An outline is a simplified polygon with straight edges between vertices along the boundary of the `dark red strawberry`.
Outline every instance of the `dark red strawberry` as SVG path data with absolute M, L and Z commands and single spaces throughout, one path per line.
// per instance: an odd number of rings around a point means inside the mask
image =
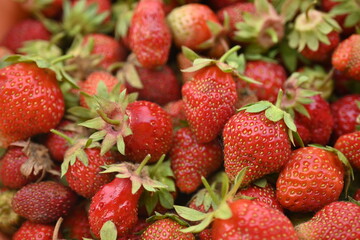
M 332 114 L 333 115 L 334 125 L 333 131 L 335 138 L 337 138 L 342 135 L 356 131 L 357 119 L 360 113 L 360 110 L 358 102 L 360 102 L 360 94 L 349 94 L 337 100 L 330 105 Z
M 324 149 L 313 147 L 303 147 L 292 152 L 292 154 L 289 161 L 281 172 L 277 181 L 276 188 L 277 197 L 281 205 L 285 208 L 295 212 L 307 212 L 316 211 L 328 204 L 332 202 L 337 201 L 344 187 L 344 179 L 345 173 L 344 168 L 336 153 Z
M 64 101 L 62 93 L 58 85 L 55 73 L 49 69 L 40 68 L 34 63 L 16 63 L 7 67 L 0 69 L 0 109 L 2 109 L 2 114 L 0 126 L 0 147 L 6 147 L 13 142 L 26 139 L 36 134 L 49 132 L 49 130 L 56 127 L 62 118 L 64 113 Z
M 42 40 L 49 40 L 51 35 L 41 22 L 36 20 L 31 19 L 27 19 L 18 23 L 14 26 L 12 28 L 7 34 L 2 42 L 2 45 L 8 48 L 14 52 L 17 52 L 20 47 L 22 47 L 25 41 L 41 39 Z
M 181 128 L 175 134 L 173 144 L 170 154 L 171 162 L 171 166 L 173 170 L 177 186 L 181 192 L 188 193 L 194 192 L 198 187 L 202 185 L 201 177 L 207 177 L 221 166 L 223 161 L 222 150 L 219 142 L 216 140 L 206 143 L 198 143 L 192 131 L 188 128 Z
M 360 150 L 359 152 L 360 146 L 360 132 L 356 130 L 356 132 L 345 134 L 340 136 L 337 140 L 334 146 L 337 149 L 343 153 L 349 161 L 351 165 L 355 168 L 360 170 Z
M 81 204 L 79 205 L 74 207 L 74 208 L 71 212 L 67 217 L 66 216 L 63 223 L 61 226 L 63 234 L 67 239 L 74 239 L 91 238 L 92 236 L 90 230 L 90 229 L 87 212 L 85 208 L 85 204 Z
M 153 68 L 164 65 L 167 61 L 171 44 L 171 36 L 169 28 L 166 23 L 165 15 L 162 2 L 158 0 L 141 0 L 134 11 L 129 30 L 129 34 L 130 46 L 142 66 L 146 68 Z
M 315 216 L 309 221 L 296 226 L 295 230 L 296 229 L 299 239 L 315 240 L 322 239 L 328 239 L 341 240 L 345 239 L 350 240 L 355 240 L 360 238 L 360 206 L 350 202 L 337 201 L 329 204 L 315 214 Z
M 355 200 L 360 202 L 360 189 L 358 189 L 355 193 L 353 197 L 354 199 Z
M 30 221 L 25 221 L 19 229 L 14 235 L 12 239 L 13 240 L 23 240 L 27 239 L 46 240 L 52 240 L 53 238 L 53 233 L 55 229 L 55 226 L 36 223 L 34 223 Z M 61 237 L 61 236 L 62 235 L 58 236 Z

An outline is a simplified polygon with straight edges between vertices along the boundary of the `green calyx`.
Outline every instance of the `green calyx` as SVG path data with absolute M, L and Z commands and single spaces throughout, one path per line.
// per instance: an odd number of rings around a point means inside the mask
M 115 16 L 116 20 L 115 27 L 115 36 L 118 38 L 123 38 L 127 36 L 133 14 L 133 12 L 137 4 L 138 3 L 119 2 L 115 4 L 112 6 L 113 16 Z
M 39 40 L 30 40 L 32 41 L 27 41 L 23 44 L 25 45 L 19 49 L 19 52 L 25 55 L 30 56 L 39 56 L 49 61 L 53 60 L 62 56 L 62 51 L 55 43 L 51 41 Z
M 22 222 L 22 220 L 20 216 L 14 212 L 11 206 L 12 199 L 16 193 L 16 191 L 14 190 L 6 190 L 1 192 L 0 193 L 0 231 L 7 234 L 13 234 L 20 226 Z
M 299 51 L 301 51 L 306 47 L 313 51 L 317 51 L 319 47 L 320 42 L 329 46 L 330 42 L 327 35 L 333 31 L 339 31 L 342 29 L 339 25 L 330 15 L 319 11 L 314 9 L 310 9 L 305 12 L 301 14 L 296 18 L 294 28 L 288 36 L 289 40 L 289 47 L 295 48 Z
M 198 49 L 208 49 L 214 46 L 218 38 L 223 30 L 223 28 L 219 23 L 211 21 L 207 21 L 206 24 L 211 33 L 211 38 L 200 44 L 195 48 Z
M 180 70 L 183 72 L 194 72 L 209 66 L 215 65 L 223 72 L 232 74 L 240 79 L 250 83 L 261 84 L 261 83 L 243 75 L 245 67 L 245 58 L 243 54 L 238 55 L 237 52 L 240 48 L 240 46 L 235 46 L 228 51 L 218 60 L 206 58 L 202 58 L 196 53 L 190 49 L 182 46 L 183 55 L 187 58 L 193 62 L 193 66 L 186 69 Z
M 142 187 L 149 192 L 155 192 L 159 190 L 168 188 L 169 187 L 165 184 L 151 178 L 148 167 L 146 163 L 150 160 L 151 156 L 147 155 L 141 164 L 134 164 L 127 162 L 122 162 L 124 163 L 102 166 L 105 170 L 100 173 L 110 173 L 117 172 L 116 178 L 129 178 L 132 183 L 132 194 L 134 194 Z
M 123 84 L 127 83 L 133 87 L 139 89 L 143 89 L 144 87 L 141 80 L 139 75 L 136 69 L 136 66 L 140 66 L 134 54 L 130 54 L 128 58 L 127 62 L 123 63 L 121 69 L 117 72 L 116 76 L 119 80 Z
M 335 0 L 338 4 L 334 7 L 331 10 L 329 14 L 332 16 L 344 15 L 345 14 L 347 15 L 345 19 L 344 26 L 345 27 L 353 27 L 359 25 L 360 21 L 360 1 L 358 0 Z

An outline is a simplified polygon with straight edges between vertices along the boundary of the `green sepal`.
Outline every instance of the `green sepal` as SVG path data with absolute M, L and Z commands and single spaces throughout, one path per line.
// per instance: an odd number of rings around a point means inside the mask
M 132 87 L 139 89 L 143 89 L 144 87 L 140 78 L 139 74 L 138 74 L 134 64 L 130 63 L 125 63 L 122 68 L 122 69 L 117 72 L 117 77 L 121 83 L 125 83 L 125 82 L 129 83 Z
M 100 231 L 100 239 L 103 240 L 116 240 L 117 238 L 117 230 L 116 226 L 113 222 L 109 220 L 110 221 L 105 222 L 102 227 Z
M 146 222 L 151 223 L 152 223 L 158 220 L 167 219 L 167 218 L 172 220 L 178 223 L 183 226 L 189 226 L 189 223 L 188 223 L 182 219 L 177 215 L 172 213 L 169 213 L 161 214 L 157 212 L 154 213 L 156 214 L 146 219 Z
M 201 58 L 196 52 L 189 48 L 184 46 L 181 47 L 182 51 L 182 52 L 186 58 L 192 62 L 197 59 L 200 58 Z
M 179 231 L 186 233 L 190 233 L 188 232 L 194 233 L 198 233 L 202 231 L 209 226 L 211 222 L 212 222 L 214 217 L 214 213 L 209 213 L 211 214 L 207 214 L 207 215 L 199 224 L 188 227 L 188 228 L 182 229 Z
M 191 221 L 200 221 L 205 219 L 208 215 L 207 213 L 204 213 L 194 209 L 187 207 L 176 205 L 174 205 L 174 208 L 177 213 L 180 216 L 185 219 Z
M 136 3 L 129 4 L 128 2 L 125 3 L 120 1 L 114 4 L 113 3 L 112 9 L 113 15 L 115 18 L 115 37 L 118 38 L 123 38 L 127 36 L 133 14 L 133 10 L 135 9 Z
M 35 56 L 39 56 L 50 61 L 59 57 L 62 55 L 62 51 L 57 45 L 50 41 L 40 40 L 33 40 L 29 41 L 25 41 L 24 45 L 17 51 L 25 55 Z
M 358 201 L 353 198 L 349 196 L 348 195 L 349 202 L 356 204 L 358 206 L 360 206 L 360 201 Z
M 253 184 L 259 187 L 264 188 L 266 187 L 268 183 L 266 178 L 261 178 L 255 181 L 254 182 Z
M 339 3 L 332 8 L 329 14 L 332 16 L 343 15 L 345 14 L 346 16 L 344 23 L 344 27 L 353 27 L 360 23 L 360 4 L 358 1 L 354 0 L 336 0 L 337 3 Z

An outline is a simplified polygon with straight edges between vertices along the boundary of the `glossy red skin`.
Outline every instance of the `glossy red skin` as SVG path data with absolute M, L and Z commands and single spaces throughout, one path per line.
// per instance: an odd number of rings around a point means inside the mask
M 53 225 L 47 225 L 43 224 L 33 223 L 29 221 L 25 221 L 22 225 L 14 235 L 11 240 L 26 240 L 24 239 L 31 240 L 52 240 L 53 233 L 55 228 Z M 60 233 L 59 235 L 60 239 L 62 236 Z
M 64 155 L 66 151 L 69 147 L 70 146 L 68 142 L 63 138 L 58 135 L 53 133 L 49 133 L 46 138 L 44 144 L 48 149 L 51 157 L 54 160 L 61 163 L 64 159 Z M 76 132 L 72 131 L 64 130 L 65 127 L 73 122 L 66 120 L 62 120 L 58 126 L 57 125 L 56 130 L 60 131 L 71 138 L 75 136 Z
M 90 54 L 94 54 L 101 55 L 103 58 L 99 64 L 102 68 L 106 69 L 111 65 L 117 62 L 126 61 L 127 51 L 125 47 L 121 42 L 107 35 L 98 33 L 92 33 L 94 34 L 89 34 L 85 36 L 83 41 L 85 45 L 89 40 L 89 39 L 93 39 L 94 46 Z
M 342 192 L 344 184 L 344 168 L 341 162 L 335 154 L 325 150 L 314 147 L 304 147 L 293 151 L 289 161 L 280 173 L 276 186 L 276 191 L 277 199 L 284 208 L 294 212 L 307 212 L 316 211 L 328 204 L 337 200 Z
M 219 142 L 217 140 L 207 143 L 198 143 L 194 135 L 189 128 L 183 128 L 178 130 L 175 134 L 172 148 L 170 152 L 171 166 L 174 173 L 176 184 L 180 191 L 186 193 L 193 193 L 198 187 L 202 185 L 201 177 L 207 177 L 218 169 L 222 165 L 223 161 L 222 149 Z
M 77 206 L 72 210 L 71 214 L 66 217 L 63 222 L 61 227 L 63 232 L 67 239 L 82 239 L 83 237 L 88 238 L 92 238 L 91 232 L 90 231 L 90 227 L 88 219 L 88 215 L 86 210 L 84 204 Z
M 125 144 L 125 155 L 134 162 L 140 162 L 145 158 L 148 153 L 152 156 L 149 162 L 154 162 L 158 161 L 162 154 L 166 154 L 170 150 L 172 143 L 172 123 L 169 114 L 158 105 L 154 103 L 146 101 L 136 101 L 129 104 L 126 109 L 126 113 L 129 117 L 129 125 L 133 134 L 124 138 Z
M 140 93 L 138 99 L 141 100 L 151 101 L 160 105 L 164 105 L 171 101 L 175 101 L 181 99 L 181 88 L 179 83 L 172 69 L 169 66 L 165 65 L 163 67 L 155 69 L 149 69 L 141 67 L 136 67 L 136 70 L 140 78 L 143 85 L 143 89 L 138 89 L 133 87 L 126 81 L 126 88 L 129 93 L 136 92 Z
M 312 97 L 313 102 L 309 104 L 304 105 L 310 116 L 310 118 L 306 117 L 306 116 L 296 112 L 295 117 L 295 123 L 298 129 L 298 132 L 303 141 L 305 146 L 310 143 L 315 143 L 323 145 L 326 145 L 329 141 L 334 125 L 334 121 L 331 112 L 329 103 L 320 96 L 322 95 L 317 95 Z
M 115 164 L 116 162 L 110 151 L 101 156 L 100 152 L 100 148 L 87 148 L 84 150 L 89 160 L 88 166 L 85 166 L 78 158 L 73 165 L 69 165 L 68 170 L 65 175 L 71 189 L 72 189 L 78 194 L 86 198 L 90 198 L 94 196 L 97 191 L 104 185 L 112 181 L 114 174 L 108 173 L 99 173 L 104 170 L 100 166 Z
M 360 170 L 360 141 L 360 132 L 356 130 L 356 132 L 345 134 L 340 136 L 335 143 L 334 147 L 342 152 L 346 157 L 349 161 L 352 167 L 357 169 Z
M 138 220 L 138 201 L 143 189 L 141 188 L 134 194 L 131 193 L 132 184 L 130 179 L 126 178 L 122 179 L 116 177 L 113 181 L 103 186 L 92 198 L 89 210 L 89 218 L 90 228 L 92 232 L 96 237 L 100 237 L 100 230 L 104 223 L 110 220 L 116 225 L 118 237 L 124 236 L 125 235 L 134 228 Z
M 40 176 L 40 174 L 36 175 L 32 174 L 27 177 L 22 174 L 20 169 L 23 164 L 29 159 L 23 152 L 23 148 L 19 147 L 10 147 L 5 154 L 1 159 L 0 164 L 0 181 L 3 186 L 14 189 L 18 189 L 33 181 L 37 180 Z
M 0 124 L 0 147 L 6 147 L 11 143 L 20 140 L 24 140 L 34 135 L 42 133 L 46 133 L 57 126 L 64 114 L 64 102 L 62 93 L 58 85 L 55 75 L 51 70 L 38 68 L 34 63 L 16 63 L 4 68 L 0 69 L 0 106 L 2 116 Z
M 214 239 L 212 237 L 212 229 L 205 229 L 198 234 L 200 240 L 210 240 Z
M 44 181 L 42 182 L 34 183 L 26 185 L 17 192 L 13 198 L 12 203 L 13 210 L 18 214 L 35 223 L 43 223 L 41 224 L 51 223 L 57 221 L 59 217 L 67 215 L 72 207 L 75 205 L 77 198 L 76 194 L 67 187 L 59 183 L 50 181 Z
M 209 21 L 220 24 L 219 20 L 215 13 L 205 4 L 191 3 L 176 8 L 168 14 L 167 19 L 173 36 L 174 42 L 177 47 L 185 46 L 191 49 L 196 50 L 201 50 L 201 44 L 215 37 L 211 32 L 206 22 Z
M 224 220 L 218 218 L 214 220 L 212 227 L 212 239 L 226 240 L 241 239 L 255 240 L 256 239 L 272 239 L 270 238 L 281 240 L 298 240 L 296 233 L 292 224 L 288 218 L 281 212 L 265 205 L 254 201 L 244 199 L 241 199 L 228 203 L 233 215 L 231 218 Z
M 162 2 L 158 0 L 149 0 L 145 1 L 140 1 L 135 10 L 131 22 L 129 30 L 129 34 L 130 46 L 142 66 L 146 68 L 153 68 L 164 65 L 167 62 L 171 45 L 171 34 L 166 22 L 165 15 Z
M 314 51 L 310 49 L 306 46 L 301 52 L 302 55 L 310 60 L 319 62 L 328 61 L 330 58 L 332 52 L 338 45 L 340 41 L 340 37 L 338 32 L 335 31 L 331 31 L 327 36 L 330 42 L 330 44 L 326 44 L 322 42 L 319 42 L 319 47 L 317 51 Z
M 278 201 L 276 197 L 276 195 L 275 188 L 273 187 L 269 184 L 268 183 L 265 187 L 261 187 L 254 185 L 252 185 L 248 187 L 237 192 L 236 196 L 242 196 L 255 197 L 254 201 L 256 201 L 264 203 L 275 209 L 279 210 L 279 211 L 283 212 L 283 209 L 281 205 Z
M 334 123 L 333 133 L 335 138 L 337 138 L 342 135 L 356 131 L 356 124 L 357 126 L 356 118 L 360 115 L 360 110 L 355 102 L 360 101 L 360 94 L 350 94 L 341 98 L 334 102 L 330 106 L 333 117 Z
M 262 83 L 262 85 L 254 84 L 253 83 L 249 84 L 242 80 L 238 80 L 237 84 L 237 88 L 244 88 L 248 87 L 252 91 L 253 91 L 259 100 L 266 100 L 275 103 L 277 98 L 278 92 L 282 87 L 283 83 L 287 80 L 287 76 L 286 72 L 283 66 L 277 63 L 262 61 L 261 59 L 256 61 L 251 61 L 247 62 L 245 70 L 244 75 Z
M 36 20 L 30 19 L 26 19 L 22 21 L 13 26 L 11 29 L 4 38 L 4 39 L 1 45 L 2 45 L 8 48 L 14 52 L 18 52 L 18 49 L 23 46 L 23 45 L 25 41 L 34 40 L 49 40 L 51 36 L 47 29 L 44 26 L 41 22 Z
M 355 200 L 360 202 L 360 187 L 355 193 L 353 197 Z
M 224 161 L 225 171 L 230 179 L 234 179 L 240 170 L 247 166 L 249 167 L 244 179 L 244 185 L 265 175 L 272 173 L 279 172 L 289 159 L 291 152 L 291 145 L 287 133 L 287 129 L 283 121 L 273 122 L 267 119 L 264 112 L 256 113 L 249 113 L 242 111 L 232 117 L 226 124 L 223 131 L 224 149 Z
M 350 202 L 337 201 L 329 204 L 315 214 L 313 218 L 309 221 L 302 224 L 296 226 L 296 230 L 300 239 L 318 240 L 319 239 L 350 240 L 356 240 L 360 238 L 360 206 Z
M 235 83 L 231 74 L 222 72 L 217 66 L 209 66 L 197 71 L 192 81 L 186 82 L 182 88 L 182 93 L 184 105 L 184 109 L 187 120 L 199 143 L 204 143 L 212 141 L 220 134 L 225 124 L 228 120 L 235 112 L 235 105 L 237 101 L 237 96 Z
M 147 227 L 147 229 L 142 233 L 141 238 L 143 240 L 154 240 L 152 239 L 161 240 L 166 240 L 170 239 L 179 240 L 195 240 L 195 236 L 191 233 L 184 233 L 179 230 L 186 228 L 175 221 L 168 218 L 164 219 L 158 220 Z

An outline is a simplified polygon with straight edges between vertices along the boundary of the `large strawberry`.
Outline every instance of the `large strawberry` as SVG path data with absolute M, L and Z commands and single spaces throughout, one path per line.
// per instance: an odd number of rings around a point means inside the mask
M 53 238 L 53 233 L 55 229 L 55 225 L 34 223 L 30 221 L 25 221 L 22 225 L 14 235 L 12 239 L 15 240 L 35 239 L 38 240 L 52 240 Z M 62 235 L 58 236 L 61 237 L 61 236 Z
M 360 150 L 359 142 L 360 144 L 360 132 L 356 130 L 356 132 L 345 134 L 340 136 L 335 143 L 334 147 L 343 153 L 349 161 L 352 166 L 360 170 L 360 153 L 359 148 Z
M 157 0 L 141 0 L 137 6 L 134 12 L 129 30 L 129 36 L 130 46 L 140 63 L 146 68 L 154 68 L 163 65 L 167 62 L 171 43 L 171 36 L 169 28 L 166 23 L 165 15 L 162 2 Z
M 64 113 L 64 103 L 63 96 L 57 82 L 55 74 L 52 70 L 38 67 L 35 63 L 15 63 L 0 70 L 0 107 L 2 110 L 2 114 L 0 118 L 0 147 L 6 147 L 11 143 L 19 140 L 23 140 L 34 135 L 47 132 L 58 125 Z
M 316 213 L 314 217 L 310 220 L 295 227 L 298 234 L 300 240 L 323 240 L 327 239 L 342 240 L 355 240 L 360 238 L 360 206 L 350 202 L 338 201 L 339 202 L 334 202 L 327 205 L 322 209 Z
M 207 177 L 221 166 L 223 161 L 222 150 L 219 142 L 216 140 L 206 143 L 198 143 L 194 135 L 189 128 L 181 128 L 175 134 L 173 144 L 170 154 L 172 168 L 175 176 L 176 184 L 180 191 L 187 193 L 192 193 L 202 184 L 201 177 Z
M 59 183 L 51 181 L 44 181 L 42 182 L 29 184 L 20 189 L 13 198 L 12 202 L 12 206 L 15 212 L 29 220 L 33 222 L 40 223 L 48 223 L 55 222 L 60 217 L 64 216 L 68 214 L 75 203 L 77 198 L 75 193 L 73 192 L 67 187 Z

